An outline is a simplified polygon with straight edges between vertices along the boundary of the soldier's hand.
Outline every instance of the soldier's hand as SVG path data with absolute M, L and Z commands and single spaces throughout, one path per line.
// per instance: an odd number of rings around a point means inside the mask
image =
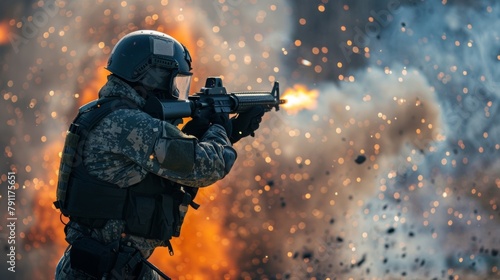
M 228 137 L 230 137 L 232 132 L 232 124 L 227 113 L 214 113 L 210 118 L 210 122 L 213 124 L 218 124 L 224 127 Z
M 202 138 L 202 137 L 208 129 L 210 125 L 209 120 L 205 118 L 198 117 L 194 117 L 193 119 L 186 123 L 186 125 L 182 128 L 182 132 L 186 134 L 192 135 L 198 138 L 198 139 Z
M 265 112 L 263 107 L 259 106 L 256 106 L 245 112 L 241 113 L 236 117 L 231 119 L 232 124 L 233 128 L 232 133 L 230 137 L 231 142 L 235 143 L 241 139 L 241 138 L 246 137 L 250 135 L 254 136 L 254 132 L 258 129 L 263 116 Z

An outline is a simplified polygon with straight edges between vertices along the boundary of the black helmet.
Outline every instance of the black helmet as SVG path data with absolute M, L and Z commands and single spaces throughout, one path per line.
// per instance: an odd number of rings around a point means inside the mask
M 106 69 L 115 75 L 133 84 L 138 84 L 144 87 L 147 91 L 152 92 L 160 99 L 171 98 L 178 99 L 180 94 L 183 98 L 188 96 L 191 77 L 191 58 L 187 49 L 174 38 L 164 33 L 152 30 L 140 30 L 128 34 L 119 40 L 113 49 L 108 61 Z

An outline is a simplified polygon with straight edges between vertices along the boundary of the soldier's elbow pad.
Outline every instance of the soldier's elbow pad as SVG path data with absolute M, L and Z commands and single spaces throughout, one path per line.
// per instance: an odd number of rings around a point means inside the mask
M 159 138 L 155 146 L 155 153 L 156 157 L 162 168 L 185 174 L 186 173 L 190 173 L 194 169 L 195 149 L 195 140 L 187 138 Z

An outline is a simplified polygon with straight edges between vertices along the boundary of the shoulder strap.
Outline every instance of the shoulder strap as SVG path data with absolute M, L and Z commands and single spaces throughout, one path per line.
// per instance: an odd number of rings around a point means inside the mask
M 131 109 L 140 108 L 130 100 L 119 97 L 108 97 L 106 98 L 100 99 L 92 101 L 80 107 L 78 114 L 73 122 L 70 127 L 70 131 L 77 134 L 84 131 L 88 132 L 96 125 L 106 116 L 118 109 Z M 71 126 L 76 126 L 74 131 L 71 130 Z M 87 114 L 91 112 L 91 114 Z

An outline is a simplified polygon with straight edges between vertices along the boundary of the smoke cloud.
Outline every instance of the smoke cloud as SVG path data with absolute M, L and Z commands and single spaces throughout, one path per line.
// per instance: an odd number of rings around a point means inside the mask
M 239 237 L 244 240 L 246 252 L 251 251 L 253 258 L 243 255 L 240 264 L 250 278 L 265 276 L 298 279 L 353 279 L 372 278 L 381 279 L 420 278 L 439 279 L 459 277 L 463 279 L 498 278 L 498 174 L 498 130 L 495 126 L 498 90 L 494 80 L 498 58 L 498 33 L 492 27 L 497 20 L 498 6 L 490 3 L 445 3 L 384 1 L 362 9 L 354 3 L 337 4 L 334 17 L 327 19 L 297 3 L 295 12 L 304 24 L 296 29 L 312 29 L 316 32 L 297 32 L 293 35 L 301 42 L 289 62 L 292 76 L 305 81 L 320 90 L 317 110 L 282 116 L 273 122 L 266 135 L 252 143 L 255 157 L 260 160 L 249 174 L 247 186 L 261 186 L 258 190 L 247 187 L 232 199 L 234 212 L 232 224 L 250 216 L 250 230 L 241 230 Z M 332 63 L 328 55 L 332 49 L 337 51 L 339 63 Z M 356 15 L 347 20 L 342 11 Z M 333 86 L 324 80 L 336 81 Z M 300 65 L 304 58 L 310 63 Z

